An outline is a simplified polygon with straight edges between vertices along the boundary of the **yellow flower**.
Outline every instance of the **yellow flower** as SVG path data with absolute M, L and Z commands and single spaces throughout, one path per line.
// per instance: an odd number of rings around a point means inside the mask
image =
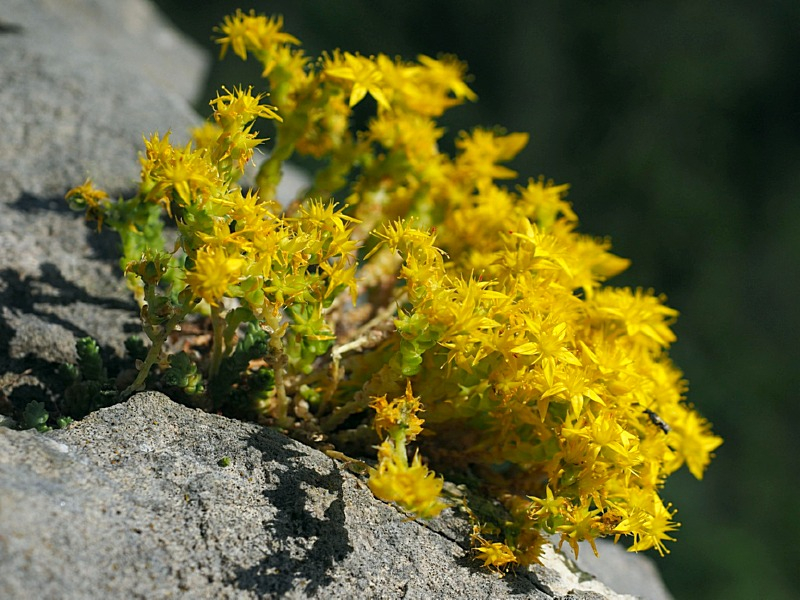
M 77 209 L 86 210 L 86 220 L 96 219 L 98 224 L 96 229 L 101 230 L 105 214 L 105 210 L 108 204 L 108 194 L 104 191 L 94 187 L 91 179 L 87 179 L 83 184 L 69 190 L 65 196 L 70 205 Z
M 310 155 L 318 159 L 329 153 L 334 152 L 341 147 L 347 138 L 349 123 L 349 117 L 351 110 L 342 94 L 330 96 L 324 107 L 310 109 L 308 113 L 308 122 L 302 137 L 297 142 L 297 152 Z
M 293 48 L 287 45 L 280 45 L 271 47 L 269 52 L 256 52 L 257 59 L 264 65 L 261 76 L 266 78 L 278 75 L 281 82 L 288 83 L 288 90 L 296 90 L 313 81 L 314 75 L 308 72 L 306 66 L 309 61 L 302 50 Z
M 518 563 L 512 550 L 506 544 L 498 542 L 486 542 L 482 545 L 474 548 L 475 552 L 480 553 L 478 559 L 484 561 L 483 566 L 487 567 L 491 566 L 499 570 L 510 564 Z
M 186 281 L 196 295 L 213 306 L 218 305 L 219 301 L 226 293 L 229 286 L 237 283 L 246 262 L 241 256 L 229 256 L 223 248 L 207 246 L 198 250 L 194 260 L 194 266 L 186 273 Z
M 549 485 L 546 488 L 546 499 L 530 496 L 531 504 L 527 511 L 532 518 L 537 518 L 541 520 L 559 516 L 563 508 L 567 501 L 566 498 L 560 496 L 556 498 L 553 493 Z
M 626 270 L 630 264 L 629 260 L 617 256 L 607 251 L 610 247 L 610 242 L 606 239 L 598 239 L 582 235 L 574 239 L 573 253 L 575 260 L 574 276 L 571 285 L 573 289 L 581 288 L 587 298 L 592 298 L 595 290 L 599 283 Z
M 161 181 L 158 189 L 163 189 L 164 198 L 174 201 L 180 199 L 181 203 L 187 205 L 192 203 L 204 196 L 203 192 L 209 190 L 216 182 L 216 174 L 208 163 L 200 154 L 193 152 L 188 144 L 184 150 L 176 149 L 172 161 L 162 164 L 158 175 Z
M 420 55 L 417 60 L 426 67 L 425 78 L 437 84 L 453 93 L 457 99 L 467 99 L 472 101 L 477 100 L 477 95 L 468 87 L 464 81 L 465 65 L 451 56 L 446 56 L 441 59 L 434 59 L 424 55 Z
M 518 173 L 496 163 L 508 161 L 515 157 L 527 143 L 530 136 L 526 133 L 513 133 L 505 135 L 483 129 L 477 128 L 469 135 L 464 133 L 456 142 L 456 147 L 461 151 L 456 161 L 462 175 L 477 182 L 487 182 L 493 179 L 506 179 L 515 177 Z
M 206 149 L 210 149 L 214 147 L 223 132 L 223 128 L 214 122 L 206 121 L 203 124 L 192 129 L 192 139 L 198 148 Z
M 401 111 L 425 117 L 438 117 L 451 107 L 461 103 L 464 99 L 475 100 L 476 96 L 464 81 L 465 65 L 451 56 L 435 59 L 422 55 L 418 57 L 419 64 L 405 63 L 399 60 L 392 60 L 381 53 L 375 60 L 384 80 L 384 90 L 389 93 L 393 107 Z
M 219 173 L 214 165 L 208 161 L 205 149 L 192 149 L 191 142 L 183 148 L 175 148 L 170 141 L 169 131 L 162 139 L 156 132 L 149 140 L 145 139 L 146 154 L 139 159 L 142 165 L 140 191 L 147 202 L 162 204 L 171 217 L 173 202 L 186 206 L 199 202 L 214 196 L 222 184 Z
M 225 17 L 221 26 L 215 29 L 223 34 L 215 42 L 221 45 L 220 58 L 224 57 L 229 47 L 243 60 L 247 58 L 247 50 L 267 50 L 275 46 L 286 44 L 300 44 L 294 36 L 282 31 L 283 20 L 280 16 L 268 18 L 264 15 L 256 15 L 253 9 L 249 14 L 245 14 L 238 8 L 236 13 Z
M 694 411 L 686 410 L 683 418 L 677 421 L 671 420 L 670 425 L 674 434 L 669 440 L 675 443 L 677 453 L 684 458 L 691 473 L 700 481 L 703 477 L 704 471 L 713 456 L 713 451 L 722 444 L 723 439 L 710 433 L 710 424 Z
M 416 414 L 422 410 L 419 398 L 413 396 L 410 380 L 407 380 L 405 395 L 388 402 L 385 395 L 374 397 L 370 405 L 376 412 L 374 423 L 375 428 L 379 436 L 382 436 L 384 431 L 388 432 L 391 437 L 393 433 L 402 433 L 407 441 L 413 440 L 422 430 L 423 419 L 420 419 Z
M 391 108 L 382 88 L 383 76 L 374 61 L 370 58 L 345 52 L 343 56 L 337 53 L 326 61 L 324 68 L 324 73 L 327 77 L 352 82 L 352 89 L 350 95 L 349 106 L 353 107 L 369 93 L 378 103 L 382 107 L 387 110 Z
M 217 123 L 223 126 L 234 124 L 241 128 L 245 124 L 250 122 L 258 117 L 283 121 L 277 113 L 277 109 L 273 106 L 261 104 L 261 100 L 266 96 L 262 93 L 254 96 L 252 92 L 252 85 L 245 90 L 240 87 L 234 87 L 232 92 L 223 86 L 222 89 L 225 93 L 221 95 L 217 92 L 217 97 L 208 103 L 214 108 L 214 118 Z
M 511 353 L 534 357 L 534 363 L 541 364 L 547 385 L 552 387 L 556 370 L 562 365 L 568 364 L 577 366 L 581 366 L 581 362 L 575 355 L 570 338 L 567 323 L 540 317 L 532 318 L 524 316 L 529 331 L 528 336 L 535 340 L 512 348 Z
M 567 522 L 557 527 L 556 531 L 561 534 L 561 544 L 565 541 L 570 545 L 577 559 L 579 550 L 578 542 L 584 540 L 588 541 L 595 555 L 599 556 L 594 540 L 601 535 L 602 527 L 602 511 L 599 509 L 593 509 L 587 506 L 583 505 L 562 512 Z
M 563 199 L 569 188 L 569 184 L 555 185 L 550 181 L 545 183 L 544 178 L 540 177 L 537 181 L 529 178 L 527 188 L 521 188 L 521 204 L 525 209 L 529 217 L 535 220 L 540 227 L 549 228 L 555 221 L 559 214 L 564 216 L 568 221 L 577 222 L 577 217 L 570 204 Z
M 370 122 L 370 136 L 388 149 L 401 151 L 416 169 L 424 171 L 431 161 L 439 161 L 437 143 L 445 131 L 436 127 L 433 120 L 414 114 L 383 112 Z
M 669 326 L 677 316 L 677 311 L 663 304 L 663 296 L 656 296 L 650 291 L 646 292 L 641 289 L 633 291 L 629 288 L 606 288 L 597 292 L 589 304 L 591 311 L 603 318 L 620 324 L 624 328 L 627 335 L 647 345 L 657 344 L 662 347 L 668 347 L 676 338 Z
M 416 453 L 410 467 L 404 457 L 399 457 L 397 451 L 392 451 L 390 442 L 384 442 L 382 456 L 377 469 L 371 469 L 368 485 L 376 497 L 388 502 L 393 502 L 419 517 L 428 519 L 437 516 L 447 505 L 438 499 L 444 482 L 421 463 L 420 455 Z
M 640 491 L 630 495 L 629 503 L 632 508 L 627 512 L 627 516 L 614 528 L 613 532 L 633 535 L 634 542 L 627 551 L 634 552 L 655 548 L 661 556 L 670 551 L 664 546 L 664 541 L 672 541 L 676 540 L 668 534 L 680 526 L 672 520 L 673 514 L 663 503 L 656 493 Z

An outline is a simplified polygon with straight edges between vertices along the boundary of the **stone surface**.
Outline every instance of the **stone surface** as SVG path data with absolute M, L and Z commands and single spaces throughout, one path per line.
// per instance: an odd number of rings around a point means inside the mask
M 595 556 L 588 544 L 582 542 L 578 559 L 574 562 L 570 553 L 565 558 L 574 564 L 578 571 L 598 578 L 615 591 L 624 594 L 639 595 L 650 600 L 670 600 L 672 596 L 667 589 L 662 580 L 655 562 L 643 556 L 633 556 L 622 547 L 604 540 L 599 540 L 598 549 L 600 553 L 599 557 Z
M 208 57 L 169 25 L 151 3 L 141 0 L 4 0 L 0 17 L 0 132 L 0 288 L 0 373 L 52 369 L 54 362 L 74 359 L 74 338 L 91 334 L 107 349 L 120 353 L 126 335 L 138 330 L 135 307 L 119 276 L 116 234 L 106 231 L 99 235 L 67 206 L 63 194 L 89 177 L 114 196 L 134 191 L 139 173 L 138 153 L 143 149 L 142 135 L 173 130 L 173 140 L 187 140 L 187 130 L 201 121 L 190 106 L 202 85 Z M 282 194 L 291 195 L 303 182 L 291 169 L 281 187 Z
M 391 506 L 375 499 L 363 481 L 323 454 L 268 429 L 183 407 L 156 393 L 143 393 L 122 404 L 98 411 L 68 429 L 41 434 L 0 429 L 0 598 L 27 599 L 33 591 L 41 598 L 344 598 L 534 598 L 621 598 L 549 547 L 544 566 L 501 578 L 481 568 L 463 547 L 468 527 L 453 514 L 444 520 L 446 535 L 434 530 L 437 522 L 411 521 Z M 635 572 L 637 561 L 629 561 L 624 572 Z M 231 465 L 222 468 L 218 461 L 229 456 Z
M 40 198 L 59 197 L 68 188 L 90 175 L 100 184 L 114 191 L 128 190 L 138 174 L 137 156 L 143 133 L 173 130 L 178 137 L 186 138 L 185 132 L 197 119 L 189 106 L 202 86 L 207 59 L 201 51 L 171 27 L 149 2 L 142 0 L 4 0 L 1 17 L 5 26 L 0 34 L 0 74 L 2 78 L 0 128 L 4 133 L 0 149 L 0 196 L 6 202 L 18 201 L 20 192 Z
M 0 246 L 0 373 L 51 370 L 54 362 L 74 359 L 74 338 L 92 334 L 106 347 L 120 353 L 124 338 L 136 328 L 136 309 L 119 276 L 115 236 L 108 232 L 98 236 L 63 200 L 64 193 L 90 176 L 113 195 L 134 190 L 143 133 L 173 129 L 184 140 L 189 127 L 199 122 L 189 103 L 203 82 L 205 59 L 201 52 L 167 24 L 151 4 L 143 0 L 4 0 L 0 28 L 0 106 Z

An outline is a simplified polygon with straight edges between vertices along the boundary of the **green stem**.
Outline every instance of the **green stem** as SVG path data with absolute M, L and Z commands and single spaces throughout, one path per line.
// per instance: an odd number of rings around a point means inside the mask
M 329 164 L 325 167 L 318 170 L 310 188 L 306 193 L 306 197 L 328 197 L 346 185 L 348 175 L 353 169 L 353 163 L 345 160 L 338 160 L 338 155 L 332 155 Z
M 281 325 L 279 315 L 274 315 L 269 311 L 265 311 L 267 315 L 264 321 L 272 331 L 270 336 L 271 360 L 275 378 L 276 408 L 274 415 L 277 424 L 282 427 L 291 427 L 295 420 L 288 415 L 289 400 L 286 394 L 285 381 L 285 368 L 288 362 L 282 339 Z
M 152 367 L 157 361 L 167 338 L 177 325 L 185 316 L 189 309 L 183 309 L 178 312 L 167 321 L 159 334 L 155 334 L 153 330 L 146 330 L 151 340 L 152 344 L 144 361 L 134 381 L 121 393 L 121 398 L 126 399 L 144 387 L 144 383 Z
M 212 305 L 211 310 L 212 336 L 212 350 L 211 359 L 209 367 L 209 379 L 214 379 L 219 371 L 225 349 L 224 331 L 225 321 L 221 314 L 220 308 Z
M 267 160 L 262 164 L 256 177 L 256 186 L 260 189 L 262 197 L 271 198 L 275 197 L 275 191 L 282 178 L 282 164 L 291 157 L 295 148 L 294 141 L 289 141 L 283 144 L 283 139 L 289 136 L 279 134 L 276 137 L 276 144 Z
M 321 431 L 327 433 L 332 431 L 344 422 L 349 416 L 363 411 L 367 409 L 369 405 L 369 398 L 365 397 L 363 393 L 356 393 L 354 399 L 337 408 L 329 415 L 320 421 L 320 427 Z
M 400 460 L 402 465 L 407 468 L 408 466 L 408 459 L 406 445 L 406 437 L 404 431 L 401 430 L 391 436 L 394 443 L 394 455 Z

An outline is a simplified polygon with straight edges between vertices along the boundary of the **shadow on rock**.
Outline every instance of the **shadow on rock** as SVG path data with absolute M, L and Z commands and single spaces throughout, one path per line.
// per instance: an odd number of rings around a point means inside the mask
M 313 597 L 333 581 L 328 571 L 337 562 L 342 560 L 353 550 L 345 524 L 342 476 L 333 465 L 327 474 L 309 467 L 306 456 L 293 448 L 290 440 L 276 441 L 277 437 L 256 433 L 247 442 L 262 454 L 268 479 L 272 485 L 268 485 L 263 494 L 278 513 L 263 525 L 272 541 L 272 551 L 258 565 L 237 571 L 233 584 L 242 589 L 264 594 L 280 596 L 302 585 L 307 596 Z
M 118 338 L 140 331 L 135 320 L 137 312 L 134 302 L 94 296 L 77 284 L 66 279 L 57 265 L 50 263 L 41 263 L 39 276 L 22 278 L 18 272 L 8 268 L 0 270 L 0 373 L 21 373 L 29 371 L 38 382 L 52 393 L 61 393 L 64 383 L 57 374 L 60 364 L 74 360 L 75 340 L 92 335 L 99 343 L 104 362 L 111 372 L 119 369 L 120 351 L 97 334 L 112 332 L 112 326 L 119 329 Z M 50 394 L 42 395 L 41 388 L 23 390 L 14 385 L 14 391 L 8 395 L 14 405 L 24 405 L 32 399 L 50 398 Z M 120 318 L 119 314 L 131 314 L 130 323 Z
M 58 308 L 63 313 L 63 309 L 79 303 L 105 309 L 125 311 L 135 316 L 138 311 L 134 302 L 93 296 L 84 289 L 64 277 L 57 265 L 43 262 L 40 266 L 41 276 L 24 278 L 24 281 L 14 269 L 0 269 L 0 308 L 0 332 L 4 332 L 0 339 L 0 361 L 8 359 L 14 329 L 9 325 L 7 311 L 34 317 L 46 323 L 64 328 L 78 338 L 89 335 L 88 331 L 74 322 L 49 309 L 49 307 Z M 123 331 L 130 333 L 140 330 L 130 324 L 123 324 Z
M 120 237 L 112 229 L 105 227 L 98 231 L 95 223 L 86 222 L 82 225 L 86 228 L 86 242 L 92 250 L 92 259 L 117 265 L 121 256 Z M 72 209 L 63 196 L 39 196 L 24 192 L 15 201 L 6 205 L 11 209 L 24 214 L 33 216 L 48 212 L 69 216 L 73 215 L 77 216 L 81 213 Z M 133 192 L 122 196 L 129 197 L 136 193 Z M 118 276 L 122 277 L 121 271 Z

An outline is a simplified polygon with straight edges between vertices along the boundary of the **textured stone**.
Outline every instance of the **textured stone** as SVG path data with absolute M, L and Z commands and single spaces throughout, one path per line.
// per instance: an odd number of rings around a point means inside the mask
M 67 207 L 62 195 L 89 176 L 114 195 L 135 189 L 143 133 L 174 129 L 176 137 L 185 139 L 189 127 L 199 122 L 189 103 L 202 85 L 206 60 L 199 50 L 172 28 L 148 1 L 140 0 L 4 0 L 0 33 L 0 106 L 0 246 L 0 372 L 21 372 L 31 367 L 38 373 L 53 372 L 55 363 L 74 359 L 74 339 L 92 334 L 107 349 L 120 353 L 125 337 L 137 329 L 136 308 L 119 275 L 115 235 L 107 231 L 99 235 Z
M 0 147 L 0 199 L 15 202 L 23 191 L 45 202 L 90 175 L 100 184 L 114 191 L 128 190 L 139 172 L 136 158 L 144 132 L 175 130 L 176 136 L 186 139 L 185 130 L 197 120 L 190 106 L 202 86 L 207 58 L 189 40 L 174 30 L 149 2 L 141 0 L 4 0 L 2 18 L 5 26 L 0 36 L 0 75 L 4 84 L 0 88 L 0 130 L 4 131 Z
M 68 429 L 41 434 L 0 429 L 0 598 L 27 599 L 33 589 L 38 597 L 57 598 L 343 598 L 577 598 L 621 598 L 549 547 L 544 566 L 501 578 L 479 566 L 462 546 L 467 538 L 434 530 L 437 522 L 411 521 L 391 506 L 375 499 L 363 481 L 323 454 L 268 429 L 183 407 L 156 393 L 143 393 L 122 404 L 98 411 Z M 452 513 L 443 520 L 451 531 L 467 532 L 467 525 Z M 625 572 L 635 572 L 637 563 L 631 559 Z M 218 461 L 229 456 L 231 465 L 222 468 Z

